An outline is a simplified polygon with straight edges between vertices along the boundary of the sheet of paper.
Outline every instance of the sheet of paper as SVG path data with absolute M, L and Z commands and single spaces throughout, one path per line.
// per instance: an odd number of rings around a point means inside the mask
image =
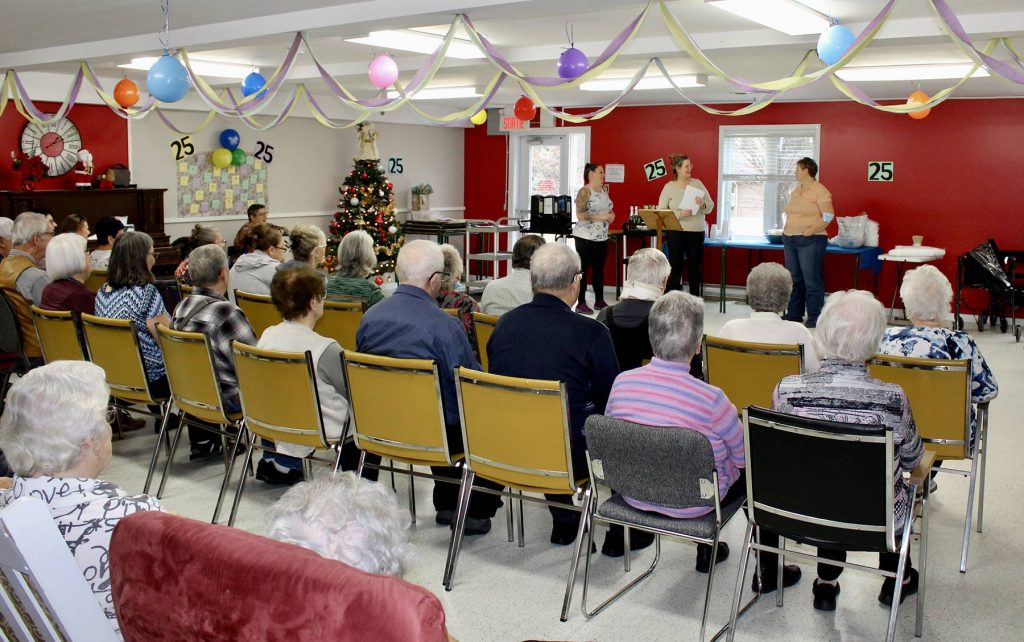
M 702 198 L 704 195 L 704 191 L 692 185 L 687 185 L 681 200 L 677 208 L 679 210 L 691 210 L 691 215 L 698 215 L 701 206 L 697 204 L 697 198 Z

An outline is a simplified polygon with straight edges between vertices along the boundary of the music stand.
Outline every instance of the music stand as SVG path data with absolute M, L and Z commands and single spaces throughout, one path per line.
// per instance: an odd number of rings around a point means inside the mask
M 676 217 L 675 211 L 670 209 L 640 209 L 638 213 L 643 220 L 649 229 L 656 229 L 656 247 L 662 248 L 662 230 L 683 231 L 680 223 Z

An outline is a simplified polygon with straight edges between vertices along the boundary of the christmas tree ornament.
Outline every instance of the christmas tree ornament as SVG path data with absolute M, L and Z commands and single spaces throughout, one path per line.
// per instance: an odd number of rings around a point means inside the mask
M 356 197 L 354 197 L 349 200 L 350 205 L 354 206 L 358 206 L 360 202 L 360 200 Z
M 374 279 L 374 283 L 379 286 L 383 284 L 384 282 L 383 278 L 380 276 L 376 276 Z
M 394 234 L 397 232 L 397 227 L 396 227 L 392 225 L 388 228 L 388 232 L 393 235 Z

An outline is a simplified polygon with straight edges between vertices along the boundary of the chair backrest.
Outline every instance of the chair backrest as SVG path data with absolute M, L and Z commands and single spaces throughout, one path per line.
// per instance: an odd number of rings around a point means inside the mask
M 460 317 L 459 308 L 442 308 L 444 312 L 457 319 Z
M 484 371 L 489 371 L 489 361 L 487 353 L 487 344 L 493 332 L 499 316 L 486 314 L 478 312 L 473 312 L 473 323 L 477 352 L 480 358 Z
M 363 304 L 364 312 L 368 303 L 368 298 L 354 295 L 336 294 L 328 292 L 325 299 L 327 301 L 352 302 Z
M 92 270 L 85 282 L 86 287 L 94 293 L 98 292 L 101 287 L 107 280 L 108 274 L 108 270 Z
M 24 497 L 18 499 L 0 512 L 0 569 L 6 581 L 0 584 L 0 615 L 16 640 L 27 642 L 35 640 L 113 641 L 118 639 L 113 627 L 87 583 L 66 542 L 59 532 L 46 504 L 41 499 Z
M 456 379 L 466 461 L 470 469 L 480 476 L 521 490 L 561 493 L 572 492 L 586 476 L 585 471 L 575 471 L 572 463 L 568 417 L 567 395 L 564 384 L 554 381 L 509 377 L 458 367 Z
M 768 344 L 739 341 L 704 335 L 702 345 L 703 370 L 706 382 L 721 389 L 739 411 L 747 405 L 772 407 L 772 394 L 779 381 L 786 376 L 802 373 L 803 355 L 803 345 Z
M 72 312 L 44 310 L 33 304 L 31 310 L 36 331 L 40 344 L 44 359 L 48 363 L 59 360 L 86 360 L 87 358 L 79 337 L 78 324 Z
M 970 445 L 971 423 L 971 370 L 969 360 L 945 360 L 882 355 L 878 354 L 868 361 L 868 371 L 871 376 L 883 381 L 899 385 L 907 396 L 918 432 L 926 448 L 936 453 L 936 459 L 957 459 L 971 458 Z
M 591 415 L 586 422 L 587 446 L 593 482 L 601 481 L 618 493 L 648 503 L 674 508 L 714 507 L 717 482 L 714 454 L 710 443 L 705 435 L 690 428 L 650 426 L 601 415 Z
M 344 563 L 321 557 L 310 550 L 225 526 L 207 524 L 171 514 L 146 511 L 121 519 L 113 532 L 110 548 L 112 596 L 126 641 L 202 640 L 206 642 L 287 639 L 299 642 L 326 640 L 354 642 L 370 639 L 421 642 L 447 642 L 444 612 L 439 600 L 428 590 L 394 577 L 366 573 Z M 168 606 L 169 595 L 175 596 L 173 605 Z
M 151 394 L 145 370 L 141 346 L 137 336 L 136 325 L 132 320 L 110 319 L 88 314 L 81 314 L 81 322 L 87 351 L 91 361 L 102 368 L 112 396 L 130 403 L 141 403 L 154 404 L 158 402 Z
M 896 552 L 894 525 L 894 447 L 892 427 L 834 422 L 798 417 L 753 406 L 743 409 L 747 485 L 747 505 L 751 508 L 750 519 L 756 524 L 795 540 L 813 544 L 839 543 L 863 550 Z
M 391 358 L 344 350 L 343 362 L 350 399 L 350 408 L 355 444 L 359 449 L 406 463 L 422 465 L 451 465 L 462 453 L 452 453 L 449 448 L 437 366 L 432 360 Z M 393 399 L 384 402 L 390 395 L 395 395 Z
M 192 295 L 193 287 L 195 286 L 184 284 L 179 281 L 178 285 L 180 293 L 180 297 L 182 300 L 188 296 Z
M 246 316 L 257 338 L 261 336 L 264 330 L 283 321 L 280 313 L 274 305 L 270 296 L 250 293 L 235 289 L 234 294 L 236 303 Z
M 356 333 L 363 316 L 366 306 L 365 302 L 346 302 L 330 300 L 325 300 L 323 315 L 316 325 L 314 331 L 321 335 L 336 340 L 344 350 L 356 350 Z
M 164 359 L 172 398 L 179 409 L 201 420 L 217 424 L 225 424 L 233 422 L 226 414 L 208 337 L 202 333 L 177 331 L 158 325 L 158 339 Z
M 0 289 L 0 352 L 23 355 L 23 344 L 20 325 L 13 304 L 4 292 Z
M 317 386 L 315 368 L 311 352 L 286 352 L 263 349 L 233 341 L 232 346 L 239 385 L 239 391 L 246 427 L 251 432 L 267 440 L 284 442 L 317 448 L 329 448 L 331 444 L 326 436 Z

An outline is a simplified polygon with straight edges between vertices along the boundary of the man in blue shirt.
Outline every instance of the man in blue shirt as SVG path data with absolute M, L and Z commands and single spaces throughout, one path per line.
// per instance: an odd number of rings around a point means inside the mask
M 439 246 L 431 241 L 417 240 L 402 246 L 396 262 L 396 275 L 400 284 L 392 296 L 370 308 L 365 314 L 357 332 L 357 351 L 365 353 L 396 358 L 428 359 L 437 362 L 449 448 L 454 452 L 462 452 L 461 428 L 453 370 L 459 366 L 480 369 L 460 321 L 440 309 L 436 301 L 444 275 L 444 258 Z M 473 493 L 468 512 L 465 535 L 484 534 L 490 530 L 490 519 L 501 504 L 498 496 L 482 493 Z M 437 524 L 451 525 L 457 503 L 459 487 L 457 483 L 435 482 L 433 496 Z M 431 467 L 434 475 L 460 479 L 460 471 L 450 467 Z M 484 480 L 477 480 L 477 486 L 501 487 Z
M 586 471 L 584 424 L 589 415 L 603 413 L 614 381 L 619 372 L 614 347 L 608 329 L 598 321 L 573 312 L 570 306 L 576 302 L 580 286 L 580 259 L 576 252 L 563 243 L 549 243 L 537 249 L 531 260 L 531 281 L 534 294 L 533 301 L 512 309 L 501 317 L 487 346 L 490 373 L 508 376 L 563 381 L 567 387 L 573 465 L 576 472 Z M 580 513 L 551 507 L 553 520 L 552 543 L 566 545 L 575 541 Z M 571 498 L 565 495 L 548 495 L 549 501 L 572 504 Z

